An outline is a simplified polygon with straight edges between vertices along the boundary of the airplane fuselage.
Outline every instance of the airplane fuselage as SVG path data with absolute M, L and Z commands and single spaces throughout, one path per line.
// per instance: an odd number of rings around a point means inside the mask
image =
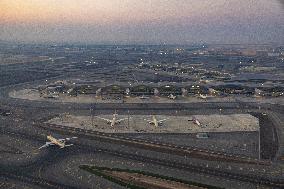
M 46 137 L 48 138 L 47 139 L 52 143 L 59 146 L 59 147 L 64 148 L 65 147 L 65 143 L 58 140 L 50 135 Z
M 123 119 L 117 119 L 118 114 L 115 113 L 111 119 L 104 118 L 97 116 L 99 118 L 107 122 L 108 125 L 109 123 L 111 127 L 115 126 L 115 125 L 120 123 L 121 121 L 125 120 L 125 118 Z
M 110 123 L 111 127 L 115 126 L 115 124 L 119 123 L 117 120 L 117 114 L 113 114 L 113 118 L 108 122 Z
M 114 113 L 113 118 L 111 121 L 111 125 L 112 127 L 117 123 L 116 118 L 116 113 L 115 115 Z
M 195 121 L 193 122 L 199 126 L 202 124 L 197 120 L 193 120 Z
M 176 98 L 176 96 L 175 96 L 172 94 L 167 97 L 170 99 L 175 100 Z
M 199 98 L 203 99 L 207 99 L 207 96 L 205 95 L 201 95 L 200 93 Z
M 156 117 L 157 116 L 152 116 L 152 121 L 148 123 L 155 125 L 153 126 L 157 127 L 159 126 L 159 123 Z
M 66 145 L 65 142 L 70 140 L 73 139 L 77 138 L 78 137 L 74 137 L 62 139 L 57 139 L 53 137 L 50 134 L 49 136 L 48 134 L 47 139 L 50 142 L 47 142 L 42 146 L 38 149 L 40 149 L 54 145 L 61 147 L 59 148 L 64 148 L 70 146 L 74 145 L 72 144 L 70 144 Z
M 201 126 L 201 124 L 199 120 L 195 117 L 192 117 L 194 118 L 187 120 L 190 121 L 191 121 L 195 124 L 199 126 Z

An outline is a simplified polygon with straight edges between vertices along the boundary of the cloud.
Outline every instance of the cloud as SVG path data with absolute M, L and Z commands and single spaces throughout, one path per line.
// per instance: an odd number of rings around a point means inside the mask
M 80 6 L 76 4 L 77 0 L 65 0 L 58 1 L 54 0 L 41 1 L 35 0 L 0 0 L 0 39 L 16 41 L 36 41 L 43 42 L 47 41 L 86 42 L 101 42 L 99 41 L 133 43 L 138 42 L 159 43 L 163 42 L 172 43 L 198 42 L 201 41 L 221 43 L 253 43 L 284 42 L 282 35 L 284 30 L 283 21 L 284 0 L 253 0 L 249 1 L 245 0 L 236 1 L 230 0 L 214 0 L 218 3 L 211 3 L 213 0 L 192 0 L 151 0 L 139 1 L 133 6 L 133 0 L 97 0 L 94 2 L 106 2 L 101 4 L 99 9 L 92 0 L 82 0 Z M 19 8 L 19 14 L 10 3 L 14 1 L 26 3 L 24 7 Z M 11 6 L 4 10 L 3 2 Z M 38 2 L 39 4 L 28 4 L 26 2 Z M 52 4 L 49 8 L 47 1 Z M 123 2 L 126 4 L 120 4 L 117 2 Z M 42 11 L 41 7 L 47 7 Z M 60 8 L 65 4 L 64 8 Z
M 281 3 L 283 10 L 284 8 L 284 0 L 277 0 Z

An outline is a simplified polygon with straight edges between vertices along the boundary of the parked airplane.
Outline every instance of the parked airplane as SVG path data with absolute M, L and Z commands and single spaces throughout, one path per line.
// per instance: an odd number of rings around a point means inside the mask
M 171 94 L 167 97 L 170 99 L 174 100 L 178 97 L 176 96 L 172 94 Z
M 200 94 L 198 97 L 202 99 L 207 99 L 207 96 L 205 95 Z
M 104 118 L 97 116 L 96 117 L 103 120 L 107 122 L 107 124 L 110 124 L 112 128 L 115 124 L 118 124 L 122 121 L 127 119 L 129 118 L 119 119 L 120 120 L 117 119 L 118 113 L 117 115 L 116 110 L 114 114 L 113 113 L 113 118 L 111 119 Z
M 57 139 L 53 137 L 50 135 L 48 135 L 47 138 L 50 142 L 45 142 L 47 143 L 39 148 L 40 149 L 54 145 L 56 145 L 60 147 L 60 148 L 64 148 L 66 147 L 74 145 L 72 144 L 65 145 L 67 144 L 65 144 L 67 140 L 68 141 L 72 139 L 76 139 L 78 137 L 74 137 L 62 139 Z
M 193 115 L 192 119 L 187 120 L 190 121 L 191 121 L 195 124 L 199 126 L 201 126 L 201 124 L 199 120 L 194 116 Z
M 147 120 L 149 124 L 151 124 L 155 126 L 156 127 L 157 127 L 162 124 L 163 124 L 164 120 L 165 121 L 169 119 L 157 120 L 157 119 L 155 115 L 153 115 L 152 118 L 152 120 Z

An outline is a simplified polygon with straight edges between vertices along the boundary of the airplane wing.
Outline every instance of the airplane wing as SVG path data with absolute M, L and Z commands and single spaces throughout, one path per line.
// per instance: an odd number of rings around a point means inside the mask
M 105 121 L 109 122 L 113 121 L 112 120 L 104 118 L 98 116 L 94 116 Z
M 166 119 L 160 120 L 157 122 L 161 123 L 167 120 L 168 120 L 168 118 Z
M 143 119 L 148 122 L 153 122 L 153 120 Z
M 40 149 L 53 145 L 54 145 L 54 144 L 50 142 L 45 142 L 47 143 L 39 148 Z
M 64 141 L 68 141 L 72 139 L 77 139 L 79 137 L 71 137 L 63 139 L 58 139 L 58 141 L 63 142 Z
M 129 118 L 125 118 L 121 119 L 116 121 L 116 122 L 120 122 L 128 119 Z
M 65 145 L 65 147 L 73 146 L 75 144 L 68 144 L 70 145 Z

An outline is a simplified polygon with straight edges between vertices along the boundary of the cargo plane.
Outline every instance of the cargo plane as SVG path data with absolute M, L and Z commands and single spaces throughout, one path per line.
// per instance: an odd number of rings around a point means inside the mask
M 76 139 L 78 137 L 74 137 L 62 139 L 57 139 L 55 138 L 50 135 L 48 135 L 47 138 L 50 142 L 45 142 L 47 143 L 39 148 L 40 149 L 51 146 L 56 145 L 60 147 L 61 148 L 63 148 L 68 147 L 73 145 L 74 144 L 70 144 L 66 145 L 66 141 L 68 141 L 72 139 Z
M 172 94 L 171 94 L 167 97 L 170 99 L 174 100 L 178 97 L 176 96 Z
M 194 116 L 192 118 L 187 121 L 191 121 L 195 124 L 199 126 L 201 126 L 201 124 L 199 120 Z
M 200 94 L 198 97 L 202 99 L 207 99 L 208 96 Z
M 115 125 L 120 123 L 120 122 L 125 120 L 129 118 L 119 119 L 117 119 L 118 113 L 117 115 L 116 110 L 114 114 L 113 113 L 113 118 L 111 119 L 104 118 L 97 116 L 96 117 L 103 120 L 107 122 L 108 125 L 109 123 L 111 127 L 115 126 Z
M 165 121 L 169 119 L 157 120 L 157 119 L 155 115 L 153 115 L 152 118 L 152 120 L 147 120 L 149 124 L 154 125 L 156 127 L 157 127 L 162 124 L 163 124 L 164 120 Z

